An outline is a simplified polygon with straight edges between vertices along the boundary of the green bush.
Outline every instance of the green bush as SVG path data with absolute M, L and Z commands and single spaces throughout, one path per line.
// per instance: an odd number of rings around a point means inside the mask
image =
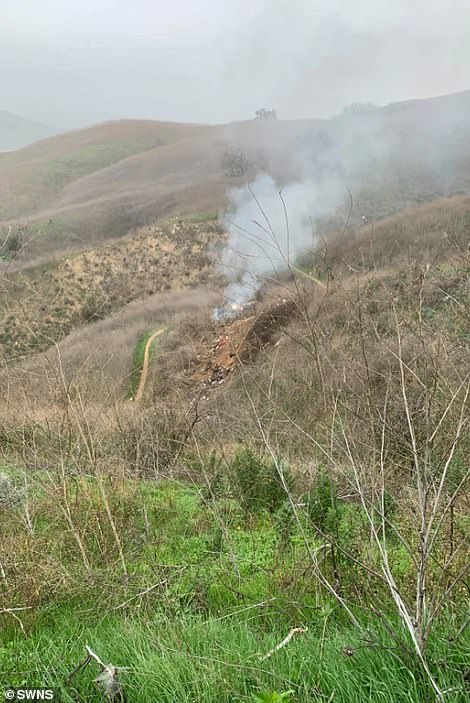
M 90 322 L 104 319 L 111 311 L 111 307 L 109 301 L 90 293 L 83 304 L 80 311 L 80 315 L 83 322 Z
M 288 468 L 284 466 L 280 462 L 268 461 L 254 453 L 249 447 L 243 447 L 237 451 L 231 464 L 231 474 L 238 500 L 247 513 L 255 514 L 265 510 L 271 513 L 275 512 L 282 505 L 286 498 L 286 494 L 280 474 L 281 470 L 287 487 L 291 488 L 293 483 L 292 476 Z
M 306 499 L 307 515 L 312 525 L 322 532 L 330 534 L 337 531 L 340 523 L 341 512 L 336 495 L 336 487 L 332 479 L 323 470 L 317 478 L 315 483 L 308 493 Z
M 274 514 L 273 519 L 273 524 L 279 538 L 279 545 L 282 550 L 290 544 L 292 535 L 294 534 L 296 526 L 296 517 L 289 501 L 285 500 Z

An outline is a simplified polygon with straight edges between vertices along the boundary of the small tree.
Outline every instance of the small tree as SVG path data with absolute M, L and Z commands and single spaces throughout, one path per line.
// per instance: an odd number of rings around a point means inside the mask
M 231 178 L 236 178 L 244 176 L 248 171 L 250 164 L 250 160 L 246 151 L 241 148 L 237 148 L 225 151 L 222 157 L 222 168 L 225 175 Z
M 14 231 L 11 226 L 10 226 L 5 236 L 3 236 L 0 242 L 0 255 L 9 258 L 13 258 L 19 254 L 22 250 L 24 245 L 24 228 L 19 228 Z

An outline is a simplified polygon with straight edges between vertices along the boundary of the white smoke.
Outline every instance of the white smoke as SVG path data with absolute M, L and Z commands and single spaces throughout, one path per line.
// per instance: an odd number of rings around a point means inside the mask
M 344 200 L 346 192 L 344 185 L 333 179 L 319 185 L 309 180 L 290 184 L 280 189 L 270 175 L 259 175 L 252 183 L 232 191 L 230 212 L 225 216 L 224 223 L 229 235 L 227 245 L 221 256 L 220 269 L 228 282 L 225 293 L 226 302 L 242 304 L 254 296 L 263 280 L 295 265 L 300 255 L 313 250 L 317 241 L 315 219 L 333 214 Z

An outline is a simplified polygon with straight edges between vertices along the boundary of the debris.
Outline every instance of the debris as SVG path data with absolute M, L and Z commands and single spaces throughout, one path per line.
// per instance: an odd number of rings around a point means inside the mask
M 4 473 L 0 473 L 0 506 L 7 508 L 15 508 L 20 504 L 24 496 L 24 492 L 15 486 L 12 480 Z
M 215 323 L 222 323 L 239 318 L 249 311 L 254 309 L 256 305 L 256 300 L 250 300 L 244 303 L 230 302 L 221 306 L 217 306 L 213 311 L 213 315 L 212 316 Z
M 88 654 L 88 660 L 93 659 L 98 663 L 101 668 L 100 674 L 96 677 L 95 682 L 103 689 L 106 700 L 115 702 L 124 703 L 126 700 L 123 689 L 118 677 L 119 671 L 124 669 L 111 664 L 105 665 L 87 644 L 85 647 Z
M 286 646 L 294 636 L 308 632 L 308 628 L 297 627 L 292 629 L 286 637 L 277 645 L 267 653 L 267 654 L 260 658 L 260 661 L 263 661 L 269 658 L 275 653 Z
M 96 677 L 95 682 L 104 689 L 104 694 L 106 699 L 112 701 L 124 701 L 124 693 L 120 682 L 118 678 L 118 668 L 109 665 Z
M 295 317 L 299 315 L 299 310 L 295 299 L 281 297 L 257 314 L 245 315 L 259 304 L 255 301 L 249 301 L 242 306 L 228 306 L 216 309 L 213 316 L 217 323 L 217 335 L 205 353 L 201 348 L 197 355 L 197 363 L 192 371 L 192 380 L 197 385 L 201 384 L 211 390 L 220 387 L 232 374 L 234 369 L 241 364 L 247 363 L 268 346 L 277 343 L 275 336 Z M 236 315 L 231 314 L 236 307 L 238 311 Z

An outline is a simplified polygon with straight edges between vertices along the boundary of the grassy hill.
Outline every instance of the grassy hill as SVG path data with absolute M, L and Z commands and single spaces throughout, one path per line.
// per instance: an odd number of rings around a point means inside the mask
M 49 205 L 56 205 L 57 199 L 67 185 L 108 167 L 135 154 L 169 144 L 184 138 L 199 131 L 199 127 L 154 122 L 136 121 L 123 121 L 71 132 L 38 143 L 14 153 L 0 155 L 0 175 L 8 177 L 10 184 L 8 190 L 5 185 L 2 191 L 1 217 L 5 220 L 20 216 L 26 216 L 34 212 L 46 210 Z
M 328 177 L 338 177 L 352 192 L 358 214 L 378 218 L 411 204 L 470 190 L 470 91 L 459 95 L 393 105 L 353 115 L 345 115 L 328 120 L 276 121 L 257 120 L 220 126 L 183 125 L 145 121 L 126 121 L 106 124 L 56 137 L 16 152 L 0 156 L 0 226 L 20 228 L 32 242 L 22 256 L 24 261 L 54 256 L 58 253 L 126 235 L 131 229 L 179 214 L 216 211 L 227 204 L 227 190 L 262 171 L 271 173 L 279 184 L 302 180 L 317 182 Z M 245 172 L 241 177 L 232 177 L 223 164 L 224 154 L 239 149 L 248 157 Z
M 281 703 L 467 702 L 470 690 L 469 658 L 470 394 L 470 286 L 469 93 L 319 121 L 253 122 L 217 127 L 125 122 L 65 135 L 0 158 L 0 170 L 17 174 L 5 210 L 1 287 L 0 336 L 0 686 L 54 685 L 65 701 L 101 699 L 98 661 L 87 656 L 86 644 L 109 666 L 107 681 L 135 702 Z M 354 208 L 348 221 L 327 213 L 315 248 L 263 282 L 252 305 L 237 317 L 215 322 L 211 313 L 223 295 L 216 265 L 225 234 L 212 212 L 225 202 L 227 186 L 241 183 L 262 168 L 281 184 L 302 178 L 314 183 L 334 176 L 351 185 Z M 142 400 L 132 399 L 144 341 L 153 330 L 166 327 L 152 350 L 149 375 Z M 224 151 L 241 148 L 250 159 L 244 174 L 232 178 L 223 165 Z M 32 249 L 17 247 L 36 227 L 39 232 Z M 21 223 L 12 213 L 17 206 L 27 214 Z M 186 210 L 193 216 L 164 218 Z

